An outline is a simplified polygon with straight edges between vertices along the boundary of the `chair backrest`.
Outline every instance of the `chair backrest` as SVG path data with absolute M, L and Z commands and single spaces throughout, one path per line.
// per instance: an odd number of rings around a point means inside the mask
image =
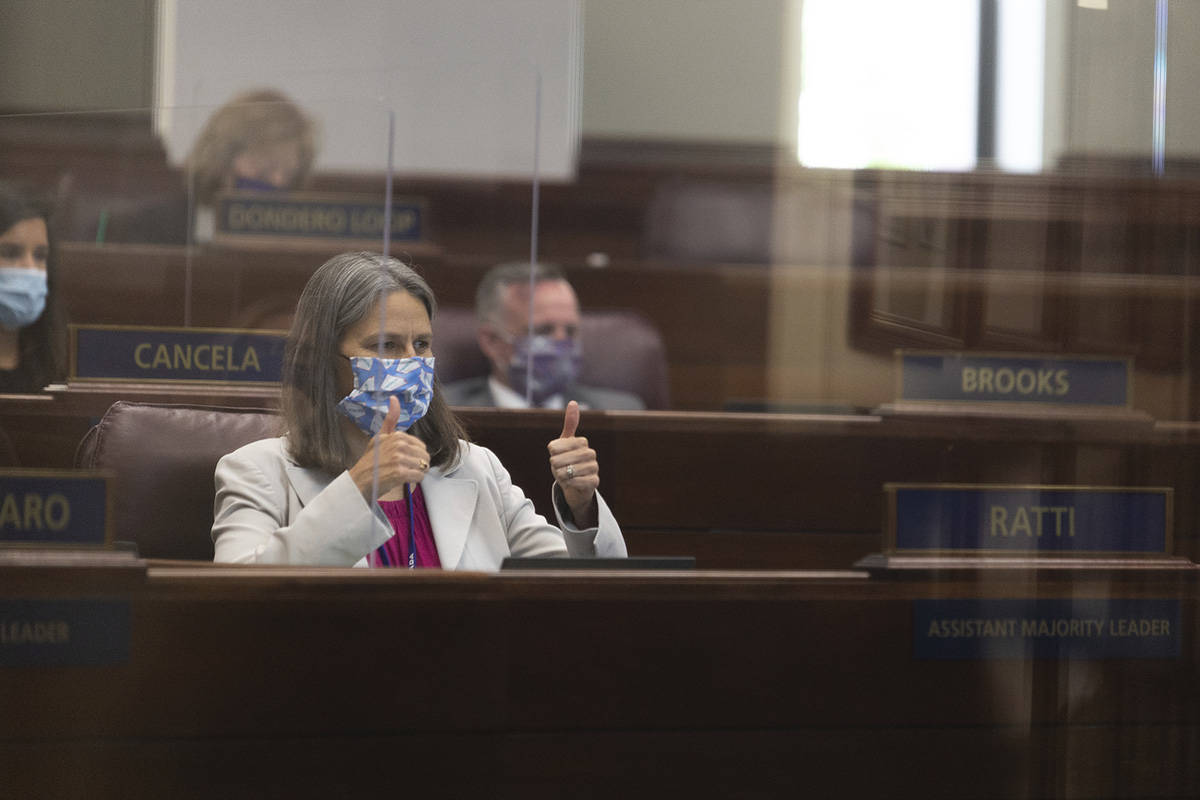
M 659 331 L 644 316 L 629 310 L 583 311 L 581 322 L 581 335 L 584 355 L 581 382 L 589 385 L 626 391 L 641 397 L 648 410 L 669 408 L 669 381 L 666 351 Z M 488 374 L 490 367 L 477 342 L 477 324 L 473 310 L 460 307 L 439 307 L 433 326 L 434 344 L 439 380 L 444 383 Z
M 76 467 L 107 470 L 114 475 L 114 529 L 118 539 L 136 541 L 140 556 L 148 558 L 213 560 L 213 547 L 210 534 L 213 518 L 215 466 L 220 457 L 249 442 L 279 434 L 280 421 L 277 412 L 266 409 L 213 407 L 117 401 L 81 441 L 75 457 Z
M 772 230 L 775 186 L 769 181 L 673 179 L 660 184 L 647 209 L 642 252 L 649 257 L 692 261 L 764 264 L 771 262 Z

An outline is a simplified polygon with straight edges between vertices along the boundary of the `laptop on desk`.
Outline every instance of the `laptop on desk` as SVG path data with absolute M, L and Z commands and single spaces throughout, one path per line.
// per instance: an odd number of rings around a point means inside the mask
M 547 570 L 695 570 L 695 558 L 691 556 L 644 556 L 621 558 L 579 558 L 557 557 L 510 557 L 503 559 L 501 566 L 501 571 Z

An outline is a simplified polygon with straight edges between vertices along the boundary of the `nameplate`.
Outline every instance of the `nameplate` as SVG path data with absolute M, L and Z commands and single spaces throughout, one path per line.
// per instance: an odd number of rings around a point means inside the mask
M 128 601 L 93 599 L 0 599 L 0 667 L 47 666 L 101 666 L 127 663 L 129 659 L 131 632 L 130 605 Z
M 87 326 L 71 325 L 71 353 L 69 381 L 119 381 L 236 384 L 276 384 L 280 382 L 286 333 L 278 331 L 255 331 L 208 328 L 161 328 L 118 326 Z
M 1127 408 L 1131 406 L 1131 367 L 1128 359 L 1013 355 L 981 355 L 957 353 L 923 353 L 898 350 L 899 400 L 907 402 L 1003 403 L 1029 403 L 1068 406 Z
M 915 599 L 913 607 L 913 658 L 940 660 L 1039 659 L 1080 660 L 1122 658 L 1151 659 L 1179 658 L 1181 651 L 1181 616 L 1179 600 L 1163 599 L 1028 598 L 1024 599 Z
M 20 469 L 0 469 L 0 545 L 106 545 L 112 541 L 109 477 L 102 473 L 83 471 Z
M 383 238 L 386 213 L 381 198 L 340 195 L 325 195 L 282 193 L 232 193 L 217 198 L 216 238 L 289 240 L 350 241 L 377 244 Z M 391 240 L 395 242 L 419 242 L 424 238 L 424 202 L 415 198 L 394 198 L 391 214 Z
M 1171 552 L 1173 535 L 1173 492 L 1172 488 L 975 485 L 885 484 L 888 518 L 885 546 L 893 554 L 953 555 L 1164 556 Z

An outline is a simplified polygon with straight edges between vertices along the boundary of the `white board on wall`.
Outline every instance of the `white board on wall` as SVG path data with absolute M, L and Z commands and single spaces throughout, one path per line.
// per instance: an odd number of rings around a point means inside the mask
M 210 111 L 244 90 L 268 87 L 282 90 L 320 121 L 321 145 L 316 168 L 322 171 L 376 172 L 385 166 L 388 111 L 396 113 L 395 167 L 398 172 L 491 177 L 528 177 L 533 171 L 535 89 L 540 74 L 541 96 L 539 171 L 545 179 L 571 179 L 578 151 L 582 0 L 340 0 L 160 0 L 157 81 L 158 126 L 173 164 L 183 160 Z

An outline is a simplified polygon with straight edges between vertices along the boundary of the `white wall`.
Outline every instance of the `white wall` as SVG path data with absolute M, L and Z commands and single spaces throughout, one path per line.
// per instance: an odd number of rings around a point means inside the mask
M 583 90 L 583 129 L 586 135 L 741 142 L 772 142 L 778 140 L 785 51 L 787 0 L 585 0 Z
M 1073 0 L 1052 0 L 1050 18 L 1060 31 L 1060 47 L 1051 51 L 1057 58 L 1046 65 L 1059 81 L 1057 88 L 1048 86 L 1048 103 L 1057 103 L 1062 110 L 1055 136 L 1047 136 L 1048 142 L 1057 138 L 1058 154 L 1109 155 L 1148 158 L 1152 151 L 1153 80 L 1155 36 L 1155 3 L 1151 0 L 1110 0 L 1105 10 L 1079 8 Z M 1196 90 L 1200 76 L 1200 4 L 1192 0 L 1170 0 L 1168 14 L 1165 148 L 1167 157 L 1200 159 L 1200 94 Z M 1050 157 L 1046 165 L 1051 168 L 1055 158 Z
M 265 86 L 282 89 L 322 121 L 323 135 L 318 170 L 377 171 L 385 164 L 388 109 L 397 114 L 396 165 L 401 172 L 527 177 L 532 171 L 536 75 L 540 69 L 542 84 L 541 170 L 547 176 L 567 177 L 573 173 L 578 137 L 578 79 L 580 64 L 580 0 L 439 0 L 433 3 L 417 0 L 161 0 L 170 10 L 159 96 L 176 109 L 162 120 L 171 158 L 181 159 L 211 110 L 242 90 Z
M 0 108 L 48 111 L 141 107 L 151 102 L 153 0 L 106 0 L 102 2 L 76 0 L 0 0 Z

